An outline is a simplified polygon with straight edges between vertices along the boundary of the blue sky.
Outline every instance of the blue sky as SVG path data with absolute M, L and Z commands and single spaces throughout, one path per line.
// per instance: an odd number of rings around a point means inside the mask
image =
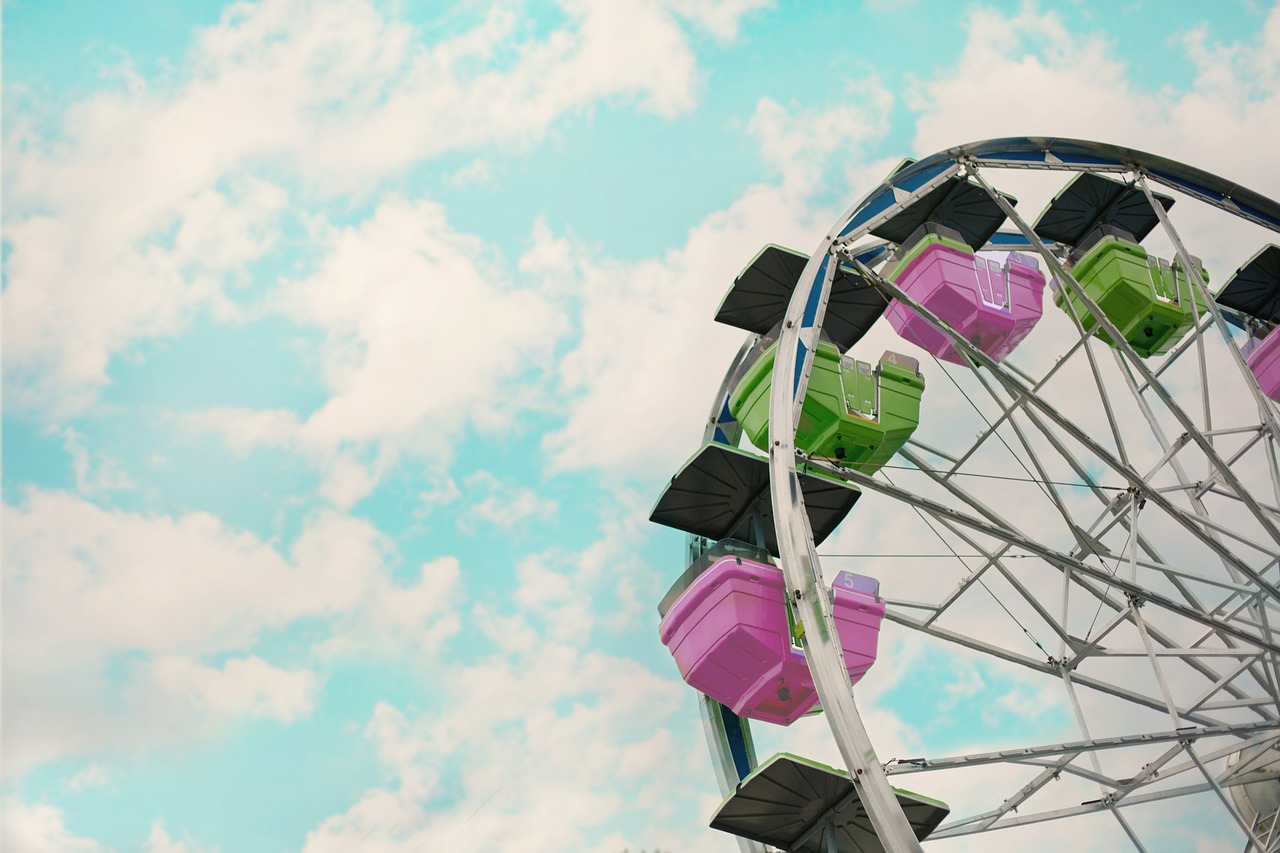
M 706 407 L 739 337 L 710 319 L 732 277 L 766 241 L 810 248 L 837 215 L 900 158 L 979 138 L 1037 133 L 1093 138 L 1160 152 L 1276 193 L 1280 176 L 1269 156 L 1280 127 L 1280 12 L 1273 3 L 1154 3 L 698 3 L 416 4 L 351 0 L 108 4 L 6 0 L 4 7 L 4 835 L 16 850 L 202 851 L 736 849 L 704 826 L 717 800 L 692 697 L 657 639 L 655 603 L 682 567 L 683 537 L 644 520 L 664 481 L 694 449 Z M 1025 743 L 1067 738 L 1066 713 L 1036 710 L 1039 685 L 887 632 L 883 659 L 863 686 L 873 732 L 889 752 L 954 751 L 990 736 Z M 803 722 L 795 751 L 824 750 L 822 723 Z M 988 713 L 951 712 L 947 697 L 974 697 Z M 1217 850 L 1209 823 L 1194 843 Z M 761 737 L 791 749 L 786 732 Z

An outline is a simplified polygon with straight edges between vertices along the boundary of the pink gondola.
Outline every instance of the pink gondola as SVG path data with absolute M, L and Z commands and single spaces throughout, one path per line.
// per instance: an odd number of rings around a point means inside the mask
M 738 715 L 788 726 L 811 709 L 819 701 L 803 651 L 793 644 L 782 573 L 762 552 L 747 556 L 739 543 L 716 543 L 721 551 L 691 568 L 664 601 L 660 637 L 673 656 L 686 683 L 726 705 Z M 851 680 L 857 682 L 875 662 L 879 628 L 885 611 L 876 580 L 841 571 L 832 587 L 835 619 Z
M 978 348 L 998 362 L 1004 359 L 1030 332 L 1042 315 L 1042 298 L 1045 280 L 1034 258 L 1012 251 L 1003 259 L 983 253 L 976 254 L 949 228 L 929 223 L 917 230 L 905 244 L 888 276 L 911 297 L 954 328 Z M 894 299 L 885 314 L 898 334 L 946 361 L 963 364 L 964 360 L 946 335 L 906 305 Z
M 1265 395 L 1272 400 L 1280 402 L 1280 333 L 1273 329 L 1264 339 L 1251 338 L 1242 351 L 1247 365 L 1257 381 L 1260 388 Z

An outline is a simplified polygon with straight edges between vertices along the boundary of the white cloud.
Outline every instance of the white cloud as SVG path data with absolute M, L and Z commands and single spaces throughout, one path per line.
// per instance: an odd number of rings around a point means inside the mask
M 140 80 L 120 90 L 92 95 L 45 123 L 58 129 L 52 140 L 37 130 L 36 104 L 19 105 L 5 138 L 7 268 L 5 357 L 11 401 L 63 414 L 85 407 L 107 382 L 111 359 L 136 340 L 176 334 L 203 306 L 230 313 L 221 286 L 273 245 L 283 204 L 338 193 L 367 193 L 386 177 L 443 152 L 485 143 L 523 144 L 540 138 L 554 121 L 603 100 L 627 102 L 668 117 L 692 107 L 699 77 L 686 31 L 668 4 L 566 3 L 567 22 L 539 39 L 523 39 L 516 12 L 492 9 L 481 22 L 428 46 L 411 25 L 361 0 L 268 0 L 229 6 L 218 23 L 202 32 L 173 85 L 148 88 Z M 703 3 L 684 15 L 718 37 L 730 37 L 750 3 Z M 290 194 L 259 172 L 301 183 L 302 191 Z
M 351 618 L 339 624 L 329 638 L 316 645 L 315 653 L 321 656 L 379 654 L 408 658 L 423 666 L 433 663 L 444 643 L 462 628 L 458 610 L 463 594 L 460 563 L 454 557 L 442 557 L 420 565 L 415 583 L 409 584 L 393 583 L 382 575 L 368 585 L 361 605 Z
M 626 509 L 605 519 L 598 539 L 577 553 L 555 550 L 527 557 L 517 568 L 517 583 L 508 596 L 478 600 L 466 613 L 466 622 L 483 631 L 489 653 L 469 660 L 452 660 L 432 671 L 433 682 L 449 685 L 435 707 L 419 712 L 382 702 L 374 712 L 364 732 L 375 744 L 390 781 L 363 791 L 347 809 L 324 820 L 307 836 L 306 853 L 348 849 L 357 841 L 370 851 L 409 851 L 425 846 L 459 849 L 533 851 L 556 849 L 615 851 L 625 848 L 713 849 L 701 824 L 706 816 L 689 810 L 710 780 L 691 692 L 678 681 L 674 664 L 657 675 L 627 656 L 604 652 L 602 646 L 640 631 L 658 644 L 652 611 L 654 571 L 637 556 L 643 522 L 635 495 L 621 494 Z M 635 587 L 643 586 L 643 615 L 637 609 Z
M 497 644 L 506 646 L 505 633 L 514 629 L 514 636 L 522 636 L 533 625 L 551 637 L 564 642 L 579 641 L 597 630 L 616 637 L 635 630 L 646 630 L 651 624 L 652 606 L 664 590 L 663 582 L 640 555 L 647 530 L 647 498 L 620 488 L 616 506 L 604 507 L 598 522 L 599 538 L 579 553 L 552 549 L 525 557 L 517 564 L 517 583 L 511 598 L 516 607 L 514 622 L 491 636 Z
M 330 451 L 323 454 L 324 479 L 319 488 L 318 494 L 339 509 L 348 509 L 371 493 L 377 484 L 378 474 L 368 465 L 359 460 L 350 452 Z
M 389 200 L 382 203 L 371 218 L 358 227 L 331 231 L 327 240 L 334 248 L 313 276 L 285 286 L 282 307 L 298 321 L 323 327 L 328 336 L 325 373 L 335 395 L 299 428 L 304 445 L 322 447 L 389 437 L 413 438 L 424 455 L 448 455 L 448 442 L 467 422 L 486 428 L 508 427 L 504 420 L 514 413 L 508 395 L 521 393 L 514 383 L 531 363 L 541 362 L 564 327 L 556 309 L 535 292 L 510 286 L 479 240 L 451 231 L 439 205 Z
M 65 826 L 63 810 L 45 803 L 30 803 L 11 797 L 6 799 L 0 812 L 0 843 L 5 849 L 25 853 L 111 853 L 109 849 L 96 840 L 75 834 Z M 184 834 L 183 840 L 175 840 L 168 835 L 162 820 L 156 820 L 151 826 L 145 849 L 150 853 L 217 853 L 217 849 L 199 846 Z
M 165 690 L 182 698 L 196 711 L 207 714 L 271 718 L 287 723 L 312 711 L 321 681 L 314 672 L 307 670 L 285 671 L 274 667 L 259 657 L 252 656 L 228 660 L 221 668 L 202 665 L 185 658 L 174 656 L 159 656 L 151 662 L 151 674 Z
M 1222 838 L 1209 837 L 1198 834 L 1194 836 L 1195 847 L 1194 849 L 1195 853 L 1235 853 L 1239 846 L 1238 843 L 1234 843 Z
M 505 438 L 519 433 L 522 412 L 545 405 L 539 392 L 543 366 L 566 327 L 560 308 L 536 290 L 513 285 L 481 241 L 450 229 L 440 205 L 391 199 L 382 202 L 368 220 L 347 229 L 318 225 L 322 241 L 332 247 L 311 276 L 284 284 L 276 298 L 278 308 L 300 323 L 324 330 L 324 375 L 332 396 L 304 420 L 289 412 L 215 409 L 188 416 L 189 425 L 223 433 L 232 447 L 242 451 L 261 444 L 287 447 L 309 456 L 325 474 L 320 494 L 339 508 L 348 508 L 372 492 L 384 472 L 407 452 L 437 472 L 452 459 L 454 443 L 468 426 Z
M 449 505 L 459 499 L 462 494 L 461 490 L 454 479 L 446 474 L 440 474 L 427 479 L 428 485 L 419 495 L 420 507 L 416 515 L 420 517 L 425 517 L 438 508 Z
M 195 845 L 188 837 L 181 840 L 175 840 L 169 836 L 162 821 L 157 820 L 152 825 L 148 839 L 148 853 L 215 853 L 217 851 Z
M 680 684 L 653 676 L 631 661 L 546 642 L 528 654 L 491 660 L 447 672 L 448 681 L 463 699 L 442 712 L 415 717 L 385 703 L 377 708 L 366 730 L 395 784 L 369 789 L 345 812 L 328 818 L 307 836 L 306 853 L 348 849 L 357 842 L 374 852 L 419 850 L 424 845 L 481 850 L 601 849 L 588 840 L 603 828 L 640 822 L 650 846 L 687 849 L 693 839 L 680 837 L 682 830 L 664 828 L 681 802 L 680 791 L 690 794 L 698 787 L 687 783 L 692 762 L 679 741 L 695 736 L 696 724 L 689 716 L 681 726 L 671 714 L 685 711 Z M 641 847 L 633 835 L 629 847 Z
M 91 455 L 86 444 L 85 437 L 75 429 L 68 427 L 62 430 L 63 444 L 64 448 L 70 456 L 77 492 L 86 496 L 107 492 L 133 490 L 136 486 L 124 470 L 119 461 L 109 456 L 99 454 Z
M 947 698 L 940 704 L 940 710 L 951 710 L 960 702 L 973 697 L 984 691 L 987 686 L 981 674 L 975 669 L 968 669 L 961 672 L 957 678 L 943 685 L 942 689 Z
M 260 179 L 250 177 L 237 180 L 230 193 L 210 188 L 204 189 L 193 196 L 184 208 L 181 222 L 173 241 L 174 255 L 183 267 L 222 269 L 238 268 L 264 254 L 278 236 L 276 229 L 277 219 L 287 206 L 287 195 L 283 189 Z
M 568 239 L 555 236 L 551 231 L 544 217 L 539 217 L 535 222 L 531 233 L 530 248 L 518 259 L 518 269 L 536 280 L 540 278 L 546 287 L 552 287 L 569 279 L 575 271 L 576 263 L 574 248 Z M 563 289 L 570 290 L 562 284 Z
M 283 410 L 254 410 L 239 408 L 222 407 L 209 409 L 187 416 L 187 423 L 195 429 L 205 429 L 219 432 L 233 453 L 246 454 L 260 446 L 287 446 L 298 432 L 300 424 L 296 414 Z
M 766 162 L 781 173 L 784 183 L 807 192 L 817 188 L 833 154 L 839 153 L 851 169 L 866 160 L 858 151 L 866 144 L 883 136 L 888 131 L 888 119 L 893 100 L 891 93 L 874 77 L 859 82 L 856 102 L 828 104 L 807 108 L 794 105 L 789 109 L 766 97 L 760 100 L 747 127 L 748 132 L 757 139 Z
M 517 565 L 518 587 L 514 599 L 523 611 L 543 617 L 551 635 L 561 639 L 587 636 L 594 621 L 592 595 L 577 582 L 573 572 L 565 572 L 554 554 L 530 556 Z
M 458 170 L 451 178 L 451 182 L 457 186 L 482 185 L 492 183 L 491 167 L 488 161 L 482 158 L 477 158 Z
M 22 851 L 26 853 L 105 853 L 103 846 L 95 840 L 75 835 L 64 824 L 62 810 L 44 803 L 27 803 L 15 798 L 9 798 L 4 801 L 3 819 L 0 823 L 0 839 L 7 850 Z
M 731 40 L 737 37 L 739 24 L 744 16 L 751 11 L 770 4 L 770 0 L 696 0 L 672 5 L 678 15 L 696 23 L 720 40 Z
M 11 597 L 9 624 L 17 641 L 34 659 L 63 657 L 71 648 L 94 649 L 94 655 L 138 648 L 197 654 L 248 644 L 263 627 L 280 625 L 303 615 L 324 615 L 350 607 L 382 566 L 381 537 L 368 523 L 331 514 L 317 518 L 300 534 L 288 558 L 254 536 L 227 527 L 217 518 L 200 512 L 180 517 L 151 517 L 105 510 L 69 495 L 33 490 L 22 504 L 6 511 L 7 591 Z
M 6 773 L 14 774 L 53 757 L 130 749 L 200 732 L 206 722 L 249 715 L 289 720 L 311 710 L 318 687 L 316 676 L 304 669 L 283 669 L 248 653 L 265 630 L 285 628 L 301 620 L 317 621 L 328 629 L 316 652 L 410 650 L 425 663 L 459 627 L 451 609 L 458 594 L 458 567 L 452 559 L 426 565 L 415 583 L 395 583 L 387 563 L 387 542 L 369 523 L 331 513 L 312 518 L 286 552 L 203 513 L 168 518 L 105 510 L 69 494 L 30 491 L 20 505 L 4 507 L 6 688 L 4 696 Z M 226 655 L 225 664 L 211 667 L 201 658 Z
M 98 223 L 79 223 L 39 214 L 6 224 L 6 239 L 13 248 L 6 267 L 9 283 L 4 294 L 4 309 L 11 322 L 4 340 L 6 373 L 14 378 L 8 385 L 11 403 L 19 408 L 37 406 L 49 408 L 55 416 L 86 406 L 106 380 L 109 358 L 137 338 L 171 334 L 182 326 L 194 306 L 213 297 L 213 283 L 206 277 L 186 279 L 173 255 L 152 243 L 89 233 L 107 227 Z
M 533 489 L 522 487 L 512 481 L 501 479 L 487 471 L 478 471 L 468 476 L 464 481 L 464 487 L 472 501 L 459 520 L 459 529 L 469 533 L 475 531 L 477 520 L 508 530 L 528 520 L 546 520 L 554 517 L 558 509 L 557 502 L 541 495 Z
M 71 789 L 77 791 L 105 787 L 109 781 L 109 775 L 105 767 L 100 764 L 91 764 L 72 777 L 68 784 Z

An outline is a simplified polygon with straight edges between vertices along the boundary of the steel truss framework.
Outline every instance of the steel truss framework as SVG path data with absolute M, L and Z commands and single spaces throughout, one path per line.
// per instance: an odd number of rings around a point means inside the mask
M 807 264 L 783 320 L 770 398 L 770 471 L 781 562 L 827 720 L 870 817 L 888 851 L 920 849 L 889 789 L 889 776 L 995 765 L 1021 769 L 1023 781 L 979 813 L 954 817 L 932 837 L 944 838 L 1097 812 L 1110 813 L 1137 850 L 1147 849 L 1125 812 L 1132 805 L 1192 794 L 1208 794 L 1226 808 L 1248 850 L 1280 850 L 1274 816 L 1244 814 L 1230 795 L 1233 787 L 1280 778 L 1280 668 L 1280 484 L 1278 408 L 1260 393 L 1211 294 L 1192 276 L 1208 308 L 1186 340 L 1168 355 L 1144 361 L 1064 267 L 1066 247 L 1046 245 L 983 173 L 998 168 L 1107 172 L 1128 182 L 1150 201 L 1183 269 L 1196 268 L 1181 236 L 1149 188 L 1155 182 L 1274 231 L 1280 231 L 1280 205 L 1199 170 L 1139 152 L 1080 141 L 1016 139 L 978 143 L 942 152 L 894 175 L 842 216 Z M 1073 742 L 943 758 L 931 757 L 881 764 L 861 720 L 840 654 L 820 562 L 807 525 L 797 465 L 842 478 L 916 516 L 952 556 L 951 587 L 935 597 L 888 597 L 888 618 L 917 632 L 1059 680 L 1081 738 Z M 791 442 L 837 263 L 850 264 L 887 299 L 903 301 L 947 336 L 969 365 L 946 370 L 981 425 L 974 437 L 958 440 L 960 431 L 917 434 L 888 469 L 870 475 L 799 455 Z M 1099 320 L 1088 334 L 1073 311 L 1074 334 L 1056 358 L 1018 368 L 1018 358 L 997 363 L 859 258 L 871 231 L 956 175 L 986 190 L 1051 275 Z M 1098 695 L 1163 716 L 1168 725 L 1118 737 L 1093 737 Z M 741 774 L 732 765 L 724 721 L 709 700 L 703 710 L 724 790 Z M 708 423 L 707 438 L 735 443 L 739 435 L 723 404 L 750 340 L 724 379 Z M 1097 786 L 1097 797 L 1071 806 L 1041 807 L 1054 781 L 1069 776 Z M 1023 647 L 970 614 L 994 599 L 1035 646 Z M 1035 500 L 1001 501 L 991 481 L 1017 479 Z M 1228 758 L 1247 746 L 1251 757 L 1229 765 Z M 1099 328 L 1118 343 L 1112 348 L 1093 336 Z M 990 473 L 1000 458 L 1019 470 Z M 930 391 L 947 383 L 932 373 Z M 862 506 L 846 524 L 858 525 Z

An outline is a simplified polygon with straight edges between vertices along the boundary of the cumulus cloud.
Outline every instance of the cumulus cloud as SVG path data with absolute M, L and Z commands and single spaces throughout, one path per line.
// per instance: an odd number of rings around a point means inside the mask
M 110 849 L 93 839 L 75 834 L 64 825 L 64 811 L 46 803 L 31 803 L 8 797 L 0 810 L 0 838 L 6 849 L 31 853 L 110 853 Z M 146 850 L 150 853 L 217 853 L 216 849 L 198 845 L 185 835 L 181 840 L 170 837 L 162 820 L 155 820 L 146 839 Z
M 858 166 L 866 167 L 866 157 L 859 152 L 888 132 L 888 120 L 894 97 L 876 77 L 861 80 L 856 89 L 857 98 L 809 107 L 793 105 L 788 109 L 767 96 L 758 102 L 746 130 L 756 138 L 766 162 L 780 173 L 785 183 L 807 191 L 815 189 L 829 168 L 833 155 L 839 153 L 852 177 L 859 175 Z
M 285 411 L 213 410 L 192 416 L 190 423 L 225 434 L 234 448 L 273 444 L 307 452 L 326 471 L 323 493 L 339 507 L 351 506 L 369 493 L 389 466 L 407 452 L 433 466 L 449 464 L 453 439 L 468 426 L 509 435 L 520 411 L 544 407 L 553 353 L 575 313 L 582 337 L 554 366 L 554 377 L 567 410 L 566 424 L 543 439 L 554 470 L 620 466 L 641 471 L 657 460 L 671 466 L 688 451 L 676 424 L 698 424 L 718 381 L 716 372 L 740 342 L 741 332 L 707 323 L 721 295 L 756 249 L 770 241 L 804 246 L 831 210 L 816 214 L 809 201 L 829 160 L 881 134 L 889 98 L 878 85 L 868 87 L 881 93 L 870 108 L 787 109 L 765 98 L 749 127 L 783 177 L 780 184 L 757 184 L 730 207 L 693 228 L 685 246 L 664 258 L 621 264 L 553 233 L 541 219 L 532 230 L 530 248 L 518 259 L 521 281 L 513 284 L 484 242 L 452 230 L 438 204 L 388 199 L 365 222 L 340 229 L 320 226 L 328 250 L 313 275 L 284 284 L 278 305 L 294 319 L 326 331 L 325 376 L 333 396 L 305 420 Z M 661 423 L 619 412 L 665 412 Z M 879 163 L 864 168 L 864 179 L 884 169 Z M 526 512 L 544 512 L 546 507 L 525 501 Z
M 452 504 L 462 496 L 462 492 L 455 480 L 446 474 L 440 474 L 427 479 L 426 488 L 418 495 L 419 505 L 416 515 L 421 518 L 430 514 L 438 508 Z
M 408 649 L 428 660 L 459 625 L 449 611 L 459 592 L 456 561 L 425 566 L 416 582 L 402 585 L 391 578 L 386 541 L 368 522 L 327 513 L 310 520 L 287 552 L 201 512 L 173 518 L 107 510 L 67 493 L 30 491 L 21 504 L 5 507 L 6 774 L 14 774 L 56 756 L 108 752 L 202 731 L 205 723 L 258 715 L 288 721 L 311 711 L 319 688 L 319 677 L 305 668 L 282 668 L 248 652 L 265 630 L 282 629 L 302 620 L 318 620 L 329 628 L 326 651 Z M 210 665 L 205 657 L 227 655 L 220 665 Z
M 6 849 L 26 851 L 30 853 L 105 853 L 105 848 L 95 840 L 76 835 L 65 826 L 62 810 L 44 803 L 28 803 L 12 797 L 4 801 L 3 820 L 0 824 L 0 835 Z
M 148 853 L 215 853 L 217 851 L 197 845 L 188 838 L 176 840 L 169 835 L 162 821 L 158 820 L 152 825 L 148 838 Z
M 131 490 L 137 488 L 118 460 L 106 455 L 91 455 L 86 444 L 85 438 L 78 430 L 68 427 L 62 430 L 63 446 L 71 458 L 71 465 L 75 480 L 76 491 L 85 496 L 101 493 Z
M 202 665 L 189 659 L 173 656 L 160 656 L 151 663 L 151 675 L 165 690 L 180 697 L 197 712 L 221 715 L 252 716 L 276 719 L 286 723 L 311 712 L 319 686 L 317 675 L 309 670 L 282 671 L 258 657 L 252 656 L 229 660 L 220 668 Z
M 324 328 L 328 336 L 325 375 L 335 394 L 299 428 L 304 445 L 323 447 L 387 437 L 413 437 L 423 453 L 437 452 L 468 423 L 492 430 L 512 411 L 503 390 L 520 394 L 510 381 L 522 375 L 527 364 L 541 361 L 564 328 L 555 307 L 534 291 L 509 285 L 480 241 L 450 230 L 440 206 L 392 199 L 382 203 L 370 219 L 359 226 L 333 231 L 325 241 L 334 247 L 314 275 L 286 286 L 281 297 L 283 309 L 299 321 Z
M 451 229 L 440 205 L 391 198 L 381 203 L 367 221 L 345 228 L 318 225 L 329 248 L 313 275 L 283 284 L 275 299 L 278 308 L 300 324 L 324 331 L 323 374 L 332 394 L 317 410 L 304 418 L 285 410 L 214 409 L 189 415 L 187 424 L 223 433 L 232 447 L 242 451 L 261 445 L 287 447 L 312 458 L 325 474 L 320 492 L 338 508 L 349 507 L 368 495 L 388 468 L 407 452 L 437 471 L 452 461 L 454 443 L 468 427 L 508 435 L 518 431 L 521 412 L 540 407 L 541 368 L 566 326 L 558 304 L 536 289 L 514 285 L 482 241 Z
M 51 121 L 35 120 L 36 104 L 20 102 L 5 137 L 6 233 L 6 312 L 12 321 L 3 345 L 12 401 L 61 414 L 79 411 L 107 384 L 111 359 L 137 340 L 178 333 L 203 308 L 230 310 L 222 294 L 226 281 L 273 246 L 285 203 L 370 191 L 388 176 L 444 152 L 489 143 L 520 145 L 536 140 L 560 117 L 609 99 L 668 116 L 690 109 L 697 98 L 698 78 L 688 27 L 727 39 L 753 2 L 701 3 L 689 9 L 658 1 L 624 8 L 606 3 L 565 3 L 565 23 L 540 37 L 526 38 L 517 13 L 497 8 L 459 32 L 424 48 L 413 25 L 362 0 L 332 0 L 323 4 L 270 0 L 230 6 L 217 24 L 202 31 L 184 65 L 169 84 L 149 85 L 132 75 L 135 85 L 87 97 Z M 53 139 L 46 138 L 44 124 L 57 128 Z M 302 186 L 295 195 L 280 182 Z
M 482 522 L 502 528 L 510 529 L 528 520 L 545 520 L 554 517 L 558 508 L 557 502 L 513 481 L 501 479 L 488 471 L 478 471 L 464 478 L 464 487 L 472 500 L 464 516 L 459 521 L 460 528 L 465 532 L 474 532 L 477 522 Z
M 68 784 L 71 789 L 77 791 L 105 787 L 109 782 L 109 775 L 105 767 L 100 764 L 91 764 L 72 777 Z
M 689 756 L 680 749 L 678 738 L 692 736 L 693 719 L 680 723 L 671 715 L 682 710 L 682 685 L 649 673 L 633 661 L 546 642 L 530 653 L 494 659 L 446 673 L 447 680 L 465 700 L 437 714 L 411 715 L 389 704 L 379 705 L 366 729 L 395 783 L 366 790 L 346 811 L 325 820 L 307 836 L 306 853 L 349 849 L 355 842 L 372 851 L 409 851 L 426 845 L 483 850 L 599 849 L 590 840 L 603 828 L 642 816 L 649 836 L 630 840 L 630 846 L 686 847 L 689 840 L 662 826 L 682 802 L 674 791 L 694 792 Z
M 382 575 L 367 584 L 361 605 L 350 617 L 336 625 L 331 635 L 316 645 L 314 651 L 321 657 L 377 654 L 414 659 L 425 666 L 435 660 L 445 642 L 461 630 L 461 619 L 457 609 L 463 596 L 460 561 L 452 557 L 441 557 L 421 564 L 413 584 L 393 583 Z

